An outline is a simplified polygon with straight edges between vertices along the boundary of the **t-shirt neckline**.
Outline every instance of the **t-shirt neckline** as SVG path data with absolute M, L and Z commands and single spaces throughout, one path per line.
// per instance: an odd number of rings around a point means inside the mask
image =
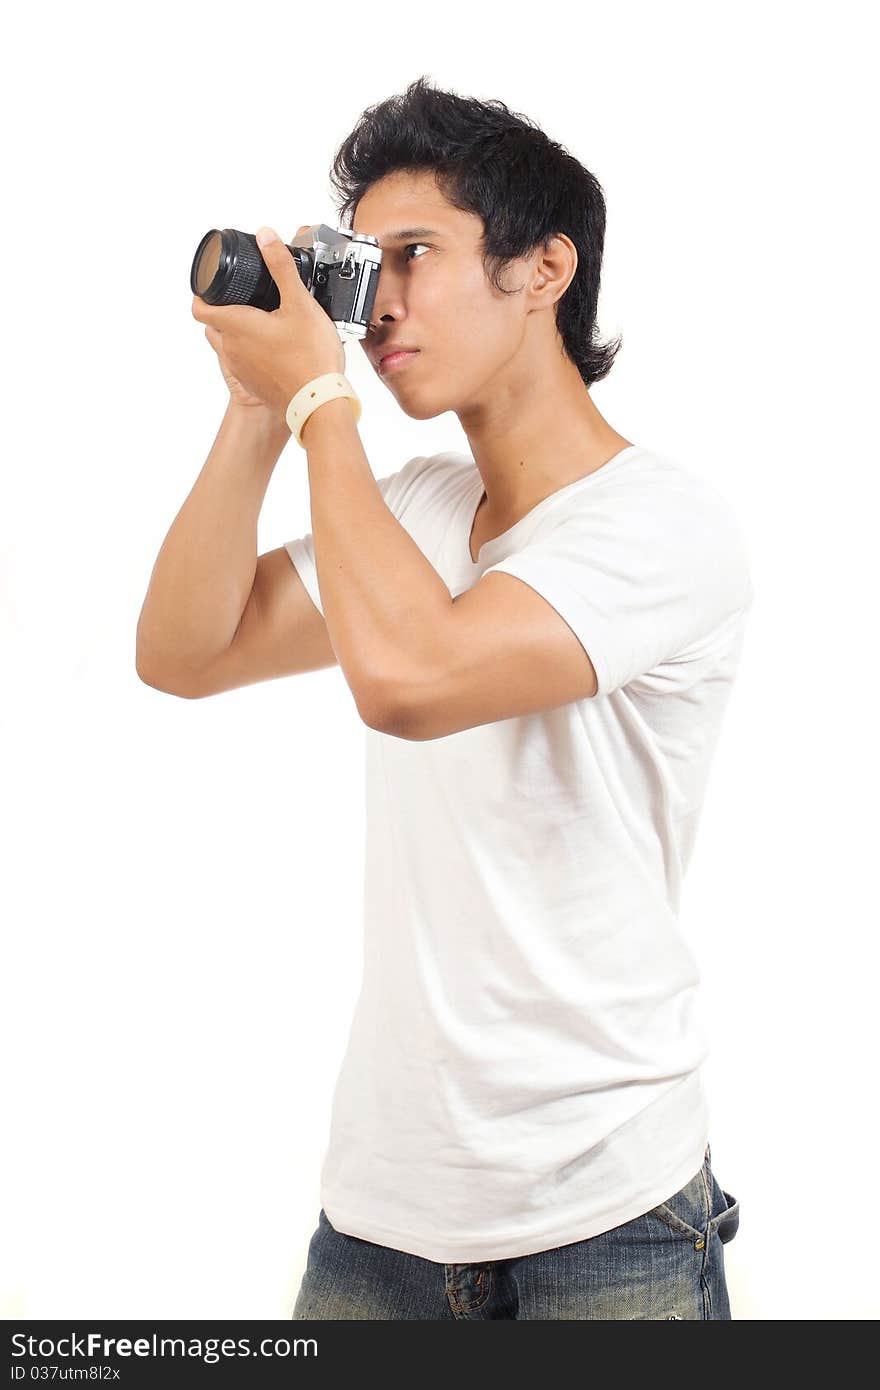
M 470 546 L 477 508 L 484 492 L 482 477 L 475 465 L 476 477 L 473 490 L 468 493 L 465 518 L 464 557 L 466 563 L 471 570 L 481 569 L 485 555 L 494 553 L 495 548 L 499 547 L 558 502 L 588 484 L 624 457 L 642 450 L 640 445 L 628 445 L 613 455 L 601 465 L 587 474 L 556 490 L 534 506 L 509 528 L 483 543 L 479 550 L 476 562 L 472 558 Z

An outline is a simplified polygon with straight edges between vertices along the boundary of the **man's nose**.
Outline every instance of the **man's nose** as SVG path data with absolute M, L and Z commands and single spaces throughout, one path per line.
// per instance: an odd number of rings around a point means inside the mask
M 380 271 L 379 280 L 373 306 L 373 313 L 370 321 L 371 325 L 378 327 L 381 323 L 389 324 L 404 318 L 406 313 L 404 304 L 397 284 L 384 268 Z

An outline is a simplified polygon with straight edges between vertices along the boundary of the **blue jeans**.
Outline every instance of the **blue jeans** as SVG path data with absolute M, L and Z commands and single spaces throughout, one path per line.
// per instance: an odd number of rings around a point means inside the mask
M 739 1222 L 739 1201 L 719 1185 L 711 1169 L 711 1151 L 707 1144 L 703 1166 L 685 1186 L 649 1212 L 596 1236 L 523 1256 L 468 1264 L 442 1264 L 336 1231 L 322 1209 L 308 1249 L 307 1264 L 292 1316 L 294 1320 L 333 1319 L 358 1320 L 487 1320 L 491 1319 L 558 1320 L 656 1319 L 731 1320 L 722 1246 L 735 1237 Z

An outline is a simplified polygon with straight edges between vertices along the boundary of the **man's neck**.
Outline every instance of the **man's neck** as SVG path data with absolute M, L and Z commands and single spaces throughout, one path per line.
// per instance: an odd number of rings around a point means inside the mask
M 491 389 L 491 398 L 472 404 L 458 412 L 472 455 L 483 480 L 485 495 L 477 520 L 480 534 L 505 531 L 548 495 L 595 470 L 631 443 L 608 424 L 595 406 L 577 368 L 566 358 L 553 357 L 552 366 L 540 375 L 518 373 L 520 379 L 498 384 Z

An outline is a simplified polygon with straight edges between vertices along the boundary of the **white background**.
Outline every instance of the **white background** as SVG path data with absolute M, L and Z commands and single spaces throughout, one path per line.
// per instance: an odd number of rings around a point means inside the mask
M 682 921 L 698 955 L 713 1054 L 705 1069 L 715 1176 L 742 1202 L 739 1235 L 724 1248 L 734 1319 L 871 1319 L 880 1313 L 872 1238 L 876 1166 L 877 752 L 876 110 L 867 5 L 664 3 L 564 7 L 345 5 L 318 12 L 290 4 L 123 7 L 90 3 L 15 11 L 5 27 L 2 603 L 3 707 L 2 1308 L 5 1318 L 288 1318 L 316 1221 L 331 1096 L 360 979 L 363 729 L 339 668 L 188 702 L 156 692 L 135 675 L 135 627 L 154 559 L 213 442 L 228 397 L 215 356 L 190 312 L 189 266 L 209 226 L 295 228 L 336 216 L 327 174 L 334 150 L 364 109 L 422 74 L 464 95 L 499 98 L 536 120 L 600 178 L 609 210 L 599 327 L 625 344 L 593 400 L 619 432 L 707 474 L 728 497 L 746 526 L 757 596 L 684 894 Z M 395 471 L 412 455 L 467 445 L 452 413 L 424 423 L 406 418 L 355 346 L 347 368 L 364 405 L 361 434 L 376 477 Z M 291 442 L 276 469 L 259 523 L 260 552 L 311 530 L 305 455 Z

